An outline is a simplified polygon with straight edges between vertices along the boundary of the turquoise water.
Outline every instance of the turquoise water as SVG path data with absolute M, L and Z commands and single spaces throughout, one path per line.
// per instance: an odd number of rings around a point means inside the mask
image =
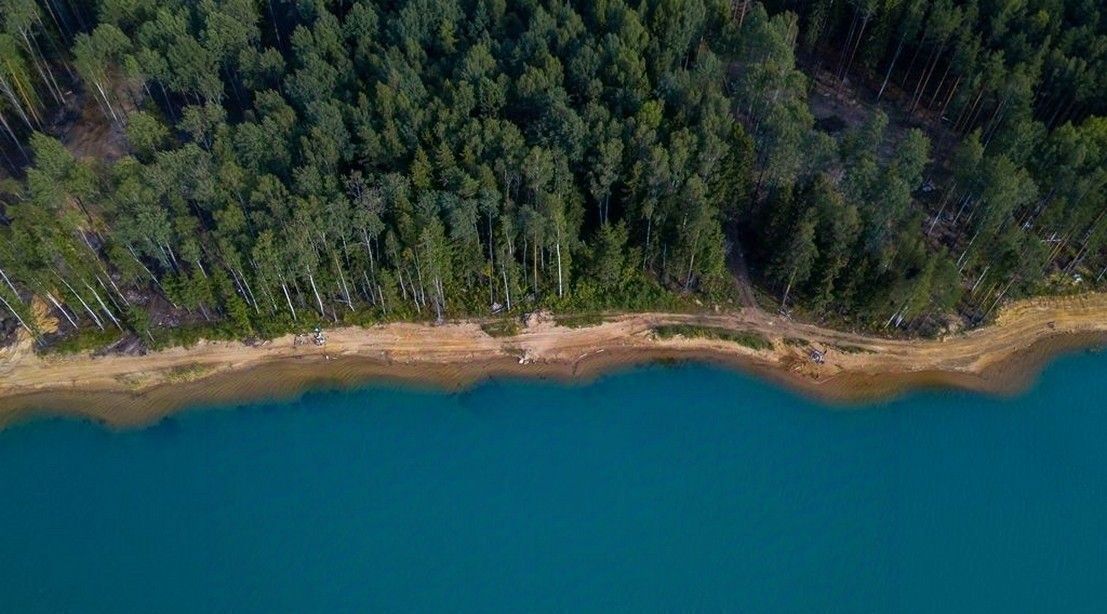
M 456 395 L 385 387 L 309 394 L 297 401 L 179 414 L 147 429 L 117 432 L 74 419 L 37 420 L 0 432 L 0 612 L 647 611 L 1103 612 L 1107 604 L 1107 354 L 1085 354 L 1056 361 L 1033 391 L 1011 401 L 936 391 L 850 411 L 826 408 L 749 377 L 701 366 L 653 367 L 610 376 L 586 386 L 499 380 Z

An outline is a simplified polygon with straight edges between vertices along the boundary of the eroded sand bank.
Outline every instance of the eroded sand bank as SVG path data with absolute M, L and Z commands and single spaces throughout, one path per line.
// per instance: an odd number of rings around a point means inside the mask
M 315 385 L 350 386 L 381 378 L 456 389 L 492 375 L 584 379 L 619 367 L 662 360 L 707 361 L 749 371 L 826 400 L 851 401 L 881 397 L 916 387 L 949 386 L 998 393 L 1016 392 L 1028 385 L 1047 358 L 1073 348 L 1107 345 L 1107 293 L 1016 302 L 1002 311 L 993 325 L 940 340 L 894 340 L 827 329 L 750 309 L 730 314 L 629 314 L 611 317 L 599 325 L 582 328 L 562 327 L 549 318 L 537 318 L 513 337 L 490 337 L 475 322 L 463 321 L 436 326 L 398 323 L 366 328 L 329 329 L 325 347 L 296 342 L 291 335 L 257 345 L 228 342 L 203 342 L 191 348 L 176 348 L 139 356 L 37 356 L 28 341 L 0 350 L 0 425 L 32 412 L 77 414 L 116 425 L 143 424 L 187 405 L 289 396 Z M 698 338 L 656 338 L 654 327 L 668 324 L 692 324 L 754 332 L 773 342 L 770 349 L 754 350 L 732 342 Z M 810 348 L 828 349 L 824 364 L 817 364 L 809 357 Z

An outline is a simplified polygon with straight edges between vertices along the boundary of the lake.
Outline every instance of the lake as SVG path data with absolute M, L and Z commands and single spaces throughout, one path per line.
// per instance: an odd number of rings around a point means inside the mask
M 584 611 L 1103 612 L 1107 601 L 1107 354 L 1081 353 L 1055 361 L 1031 391 L 1010 400 L 957 392 L 921 392 L 890 402 L 850 408 L 824 406 L 748 376 L 699 365 L 655 366 L 610 375 L 585 385 L 498 379 L 457 394 L 381 385 L 345 392 L 310 392 L 301 399 L 180 413 L 145 429 L 116 431 L 75 419 L 38 419 L 0 431 L 0 612 L 286 612 L 337 611 L 395 612 Z

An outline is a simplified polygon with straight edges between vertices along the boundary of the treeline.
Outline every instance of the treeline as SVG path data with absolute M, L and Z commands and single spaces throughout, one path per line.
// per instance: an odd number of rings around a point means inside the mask
M 819 22 L 810 3 L 800 15 L 731 0 L 560 1 L 552 0 L 299 0 L 102 0 L 92 6 L 67 0 L 5 0 L 0 41 L 0 106 L 8 163 L 26 178 L 7 183 L 0 229 L 0 294 L 8 321 L 36 332 L 35 296 L 70 330 L 129 330 L 151 339 L 179 324 L 202 323 L 236 336 L 265 335 L 314 322 L 518 312 L 539 307 L 600 309 L 654 306 L 680 292 L 724 300 L 734 292 L 727 256 L 739 248 L 782 303 L 852 317 L 868 325 L 921 326 L 959 302 L 979 305 L 1039 289 L 1045 274 L 1061 263 L 1075 271 L 1101 265 L 1104 155 L 1102 89 L 1062 103 L 1044 100 L 1042 79 L 1032 80 L 1030 98 L 1006 81 L 978 81 L 925 31 L 934 11 L 927 2 L 918 33 L 886 37 L 891 55 L 918 55 L 938 84 L 904 107 L 932 107 L 931 97 L 970 117 L 952 128 L 967 135 L 927 211 L 912 201 L 934 169 L 925 132 L 891 130 L 883 112 L 837 135 L 817 129 L 807 102 L 809 79 L 795 67 L 798 44 L 822 54 L 846 27 L 842 76 L 882 65 L 872 34 L 903 23 L 892 2 L 862 19 L 855 4 L 825 2 Z M 111 163 L 77 158 L 44 131 L 74 89 L 94 99 L 105 119 L 125 133 L 130 154 Z M 1060 34 L 1087 17 L 1062 4 Z M 915 83 L 918 68 L 889 70 L 895 84 Z M 1081 25 L 1102 39 L 1102 16 Z M 1081 41 L 1048 48 L 1079 55 Z M 1030 35 L 1015 27 L 987 39 Z M 1054 130 L 1043 117 L 1059 104 Z M 1034 128 L 1016 140 L 1013 125 Z

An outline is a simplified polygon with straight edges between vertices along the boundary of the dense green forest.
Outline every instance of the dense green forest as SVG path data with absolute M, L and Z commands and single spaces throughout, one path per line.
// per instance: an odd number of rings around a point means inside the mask
M 7 334 L 21 326 L 39 338 L 102 341 L 127 332 L 155 344 L 180 341 L 189 335 L 266 336 L 319 323 L 442 318 L 504 312 L 636 309 L 755 301 L 827 323 L 932 335 L 953 321 L 982 322 L 1006 299 L 1101 284 L 1107 271 L 1107 10 L 1096 0 L 816 0 L 807 2 L 728 0 L 0 0 L 0 166 L 0 305 Z M 51 314 L 61 327 L 47 336 L 34 310 Z

